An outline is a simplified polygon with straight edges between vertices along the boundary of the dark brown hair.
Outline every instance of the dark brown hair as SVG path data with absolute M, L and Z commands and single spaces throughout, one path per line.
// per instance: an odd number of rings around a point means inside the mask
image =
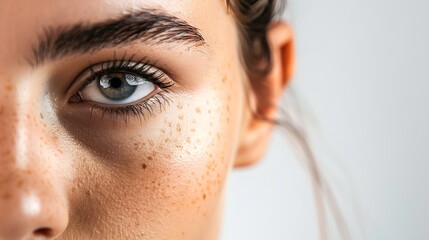
M 269 72 L 272 66 L 270 47 L 267 38 L 267 32 L 270 25 L 282 11 L 286 1 L 278 0 L 227 0 L 228 8 L 235 17 L 241 43 L 241 51 L 242 61 L 250 81 L 262 81 L 263 77 Z M 286 133 L 290 140 L 295 143 L 302 156 L 305 164 L 308 169 L 313 181 L 313 188 L 318 218 L 320 234 L 320 239 L 328 239 L 327 218 L 325 211 L 325 204 L 331 211 L 339 231 L 343 239 L 350 239 L 347 226 L 331 189 L 321 174 L 315 157 L 309 142 L 305 129 L 299 126 L 296 121 L 291 118 L 287 111 L 282 111 L 285 119 L 268 119 L 254 111 L 255 116 L 281 127 Z
M 277 14 L 284 7 L 281 5 L 276 5 L 282 3 L 282 1 L 268 0 L 227 0 L 228 6 L 235 16 L 237 20 L 238 29 L 242 46 L 241 50 L 243 59 L 244 66 L 249 74 L 265 75 L 271 69 L 271 54 L 266 35 L 269 25 Z

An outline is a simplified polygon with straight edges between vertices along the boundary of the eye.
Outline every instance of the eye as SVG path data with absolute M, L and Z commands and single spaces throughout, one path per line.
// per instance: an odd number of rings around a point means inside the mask
M 173 81 L 161 70 L 146 62 L 142 61 L 135 62 L 130 60 L 115 60 L 108 62 L 104 62 L 93 65 L 83 72 L 79 76 L 75 82 L 79 85 L 83 86 L 68 102 L 91 102 L 99 105 L 116 107 L 120 106 L 129 105 L 142 100 L 148 100 L 149 98 L 162 92 L 168 92 L 168 89 L 174 85 Z
M 80 96 L 82 100 L 109 105 L 126 105 L 146 98 L 149 96 L 154 94 L 158 89 L 157 85 L 156 85 L 144 77 L 130 72 L 113 72 L 96 75 L 94 80 L 80 91 Z
M 165 104 L 169 105 L 171 100 L 167 95 L 171 92 L 170 88 L 174 86 L 174 81 L 163 71 L 151 64 L 145 61 L 135 61 L 122 59 L 99 63 L 91 66 L 80 74 L 76 79 L 71 87 L 76 92 L 67 100 L 71 104 L 77 104 L 85 102 L 90 103 L 91 117 L 95 109 L 101 111 L 101 117 L 112 116 L 114 120 L 122 116 L 127 123 L 129 116 L 136 116 L 139 120 L 146 119 L 145 113 L 154 114 L 156 109 L 162 110 L 165 109 Z M 88 107 L 87 103 L 82 107 Z

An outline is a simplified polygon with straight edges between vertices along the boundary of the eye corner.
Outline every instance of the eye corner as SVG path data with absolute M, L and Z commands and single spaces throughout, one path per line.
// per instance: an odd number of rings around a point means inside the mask
M 83 101 L 82 96 L 80 91 L 78 91 L 78 92 L 72 95 L 68 98 L 67 103 L 73 104 L 77 103 L 81 103 Z

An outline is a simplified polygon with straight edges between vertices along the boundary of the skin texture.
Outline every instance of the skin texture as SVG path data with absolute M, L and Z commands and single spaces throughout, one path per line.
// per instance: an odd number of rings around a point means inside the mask
M 266 90 L 252 90 L 240 61 L 239 41 L 234 17 L 229 14 L 223 1 L 201 0 L 172 1 L 168 0 L 122 1 L 95 0 L 84 2 L 76 0 L 54 1 L 5 0 L 0 2 L 0 150 L 0 239 L 132 239 L 217 239 L 221 221 L 225 186 L 228 174 L 234 166 L 248 165 L 260 159 L 267 146 L 272 126 L 252 118 L 250 106 L 259 109 L 269 117 L 276 117 L 279 97 L 289 77 L 291 67 L 287 63 L 290 57 L 290 31 L 283 23 L 270 29 L 269 38 L 273 48 L 274 67 L 265 80 L 270 87 Z M 198 28 L 207 46 L 191 46 L 179 43 L 145 44 L 140 42 L 51 60 L 36 66 L 31 64 L 32 50 L 45 28 L 70 25 L 78 22 L 93 23 L 134 11 L 153 8 L 161 9 Z M 88 103 L 70 104 L 69 99 L 77 93 L 70 90 L 80 73 L 95 63 L 113 60 L 114 56 L 132 56 L 137 60 L 144 57 L 166 72 L 174 85 L 166 95 L 170 100 L 162 105 L 154 105 L 152 114 L 146 112 L 144 118 L 103 113 L 98 110 L 92 111 Z

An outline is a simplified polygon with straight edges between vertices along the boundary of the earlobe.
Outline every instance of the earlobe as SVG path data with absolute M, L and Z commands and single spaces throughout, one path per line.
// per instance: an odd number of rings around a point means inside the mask
M 276 22 L 271 25 L 267 32 L 267 39 L 270 47 L 272 68 L 267 75 L 260 79 L 253 79 L 247 90 L 249 93 L 250 108 L 247 109 L 244 122 L 245 126 L 242 134 L 242 138 L 235 164 L 236 167 L 247 166 L 259 161 L 264 155 L 269 145 L 274 126 L 273 123 L 277 118 L 280 100 L 284 90 L 289 84 L 294 71 L 294 51 L 293 36 L 291 28 L 285 22 Z

